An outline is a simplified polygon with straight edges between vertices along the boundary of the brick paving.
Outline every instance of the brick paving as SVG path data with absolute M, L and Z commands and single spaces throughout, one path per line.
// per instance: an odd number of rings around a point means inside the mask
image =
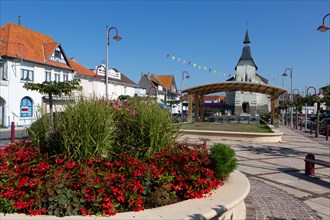
M 251 186 L 250 192 L 248 196 L 245 201 L 247 209 L 247 213 L 246 220 L 263 220 L 268 219 L 279 220 L 286 219 L 307 220 L 322 219 L 313 210 L 302 201 L 298 199 L 284 191 L 263 182 L 249 177 L 249 179 Z

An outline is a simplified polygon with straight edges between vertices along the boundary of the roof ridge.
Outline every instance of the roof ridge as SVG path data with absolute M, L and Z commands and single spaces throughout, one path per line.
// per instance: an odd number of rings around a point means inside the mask
M 45 34 L 38 31 L 33 30 L 24 26 L 16 24 L 12 22 L 10 22 L 6 25 L 13 25 L 14 27 L 24 29 L 38 34 L 51 38 L 55 43 L 55 41 L 52 36 L 48 35 Z

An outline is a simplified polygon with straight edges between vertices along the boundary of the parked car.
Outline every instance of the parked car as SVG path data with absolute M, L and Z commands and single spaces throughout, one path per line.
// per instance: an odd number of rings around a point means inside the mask
M 319 128 L 319 132 L 323 134 L 325 134 L 326 130 L 326 125 L 328 125 L 329 133 L 330 131 L 330 117 L 328 118 L 324 118 L 320 121 Z
M 183 113 L 183 115 L 180 113 L 174 113 L 173 112 L 172 117 L 173 122 L 177 123 L 182 122 L 186 122 L 187 120 L 186 114 L 185 116 Z

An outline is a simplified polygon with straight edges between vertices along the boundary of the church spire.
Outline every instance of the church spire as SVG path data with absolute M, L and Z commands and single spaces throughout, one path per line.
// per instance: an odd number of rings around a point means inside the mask
M 236 71 L 237 69 L 238 64 L 239 66 L 240 61 L 245 60 L 251 60 L 253 63 L 257 71 L 258 69 L 258 68 L 254 62 L 254 61 L 251 54 L 250 46 L 249 44 L 251 43 L 249 39 L 248 31 L 246 29 L 246 32 L 245 37 L 243 43 L 246 45 L 243 48 L 241 56 L 235 68 Z
M 245 39 L 244 37 L 244 42 L 242 43 L 246 44 L 250 44 L 251 43 L 249 39 L 248 30 L 246 30 Z

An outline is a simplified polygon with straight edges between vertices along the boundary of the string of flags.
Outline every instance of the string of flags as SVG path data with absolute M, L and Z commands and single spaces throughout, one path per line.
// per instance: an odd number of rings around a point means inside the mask
M 176 61 L 181 64 L 184 65 L 192 66 L 194 68 L 199 68 L 197 69 L 202 70 L 208 72 L 215 74 L 213 75 L 220 74 L 221 76 L 221 71 L 214 69 L 215 68 L 208 67 L 204 65 L 200 65 L 196 63 L 194 63 L 185 59 L 183 59 L 174 55 L 168 54 L 166 54 L 166 58 L 173 61 Z M 231 75 L 232 74 L 228 74 L 224 72 L 223 75 L 224 77 L 228 76 L 230 79 Z M 232 76 L 235 78 L 235 75 Z

